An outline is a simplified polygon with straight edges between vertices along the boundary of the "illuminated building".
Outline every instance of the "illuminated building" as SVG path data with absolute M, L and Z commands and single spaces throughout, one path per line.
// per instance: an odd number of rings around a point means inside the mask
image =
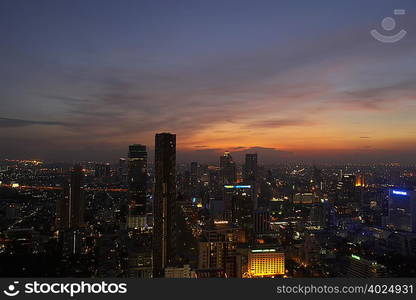
M 389 189 L 388 200 L 388 222 L 387 227 L 393 230 L 409 232 L 416 232 L 416 193 L 409 190 L 397 189 L 391 188 L 393 189 Z
M 377 263 L 378 262 L 368 260 L 361 257 L 353 254 L 349 259 L 349 264 L 347 268 L 347 276 L 357 278 L 367 278 L 382 277 L 385 270 L 384 266 Z
M 191 270 L 190 265 L 185 265 L 182 267 L 169 267 L 165 268 L 165 278 L 196 278 L 196 274 L 195 272 Z
M 355 186 L 358 187 L 365 187 L 366 185 L 366 180 L 364 175 L 362 174 L 357 174 L 356 177 Z
M 220 180 L 221 184 L 225 185 L 228 184 L 235 184 L 237 180 L 236 165 L 233 160 L 231 155 L 229 152 L 225 152 L 223 156 L 220 157 Z
M 283 252 L 279 252 L 275 249 L 254 249 L 249 252 L 248 257 L 248 277 L 254 277 L 252 278 L 261 277 L 273 277 L 285 274 L 285 256 Z
M 174 245 L 175 235 L 173 231 L 174 214 L 176 197 L 176 135 L 168 133 L 161 133 L 155 135 L 155 183 L 154 202 L 153 206 L 154 212 L 153 243 L 153 277 L 163 277 L 164 269 L 173 261 L 175 248 Z
M 319 201 L 319 199 L 312 193 L 297 193 L 294 195 L 293 202 L 295 204 L 311 204 L 318 203 Z

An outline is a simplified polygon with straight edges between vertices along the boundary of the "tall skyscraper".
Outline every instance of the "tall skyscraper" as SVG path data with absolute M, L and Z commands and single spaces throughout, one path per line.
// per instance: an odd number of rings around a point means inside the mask
M 153 245 L 153 273 L 154 277 L 162 277 L 165 268 L 173 263 L 175 246 L 174 245 L 175 235 L 173 231 L 173 227 L 176 196 L 176 135 L 169 133 L 161 133 L 155 135 L 155 179 L 154 210 Z
M 69 206 L 68 208 L 70 213 L 69 224 L 69 228 L 73 228 L 84 227 L 85 200 L 81 190 L 83 176 L 84 176 L 81 165 L 78 164 L 73 167 L 71 173 L 69 189 Z
M 129 210 L 129 216 L 135 216 L 144 215 L 146 212 L 146 201 L 147 179 L 147 155 L 146 146 L 138 144 L 134 144 L 129 146 L 128 159 L 128 179 Z
M 243 176 L 244 183 L 247 184 L 251 185 L 253 190 L 252 196 L 253 208 L 256 209 L 258 208 L 258 201 L 257 196 L 258 190 L 258 186 L 257 181 L 258 183 L 257 158 L 257 154 L 246 154 L 245 157 L 245 162 Z
M 220 176 L 221 184 L 224 185 L 231 185 L 236 183 L 237 179 L 236 165 L 235 164 L 230 153 L 229 152 L 225 152 L 223 156 L 220 157 Z

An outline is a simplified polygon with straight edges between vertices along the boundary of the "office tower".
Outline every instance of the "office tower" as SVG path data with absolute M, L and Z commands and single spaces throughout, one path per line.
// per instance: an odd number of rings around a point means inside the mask
M 236 166 L 234 162 L 230 153 L 229 152 L 225 152 L 223 156 L 220 157 L 220 176 L 221 184 L 226 185 L 226 184 L 230 185 L 235 184 L 237 179 Z
M 120 158 L 119 161 L 118 174 L 118 178 L 121 184 L 127 184 L 128 180 L 128 167 L 127 160 L 124 158 Z
M 56 215 L 55 224 L 56 228 L 60 230 L 64 230 L 69 228 L 70 221 L 70 209 L 69 190 L 69 186 L 65 187 L 60 197 L 57 201 L 56 206 Z
M 352 174 L 344 174 L 341 179 L 338 183 L 337 188 L 337 197 L 339 202 L 341 203 L 345 203 L 354 202 L 356 199 L 355 187 L 356 181 L 356 176 Z
M 147 155 L 146 146 L 138 144 L 134 144 L 129 146 L 128 158 L 128 186 L 129 208 L 129 218 L 136 218 L 140 216 L 144 216 L 146 212 L 146 201 L 147 179 Z
M 81 188 L 82 184 L 82 180 L 84 176 L 81 165 L 75 165 L 71 171 L 70 178 L 69 182 L 65 182 L 63 193 L 61 197 L 57 202 L 56 213 L 57 211 L 56 223 L 56 227 L 61 230 L 68 229 L 74 229 L 84 226 L 85 200 Z
M 252 186 L 253 188 L 252 199 L 254 207 L 254 209 L 257 209 L 258 205 L 257 196 L 258 191 L 258 187 L 257 182 L 258 182 L 257 159 L 257 154 L 246 154 L 245 157 L 245 162 L 243 174 L 243 178 L 244 184 L 248 184 Z
M 374 278 L 381 277 L 385 276 L 386 271 L 385 266 L 377 263 L 378 262 L 368 260 L 356 255 L 352 255 L 349 258 L 349 263 L 347 267 L 347 276 L 354 278 Z
M 399 231 L 412 232 L 416 232 L 416 194 L 414 191 L 399 189 L 389 189 L 388 200 L 388 222 L 387 226 L 393 230 Z
M 73 168 L 71 172 L 70 180 L 69 193 L 69 209 L 70 213 L 69 224 L 69 228 L 76 228 L 84 226 L 85 200 L 81 191 L 82 181 L 84 174 L 81 165 L 76 164 Z
M 198 270 L 223 270 L 228 277 L 241 277 L 241 256 L 236 253 L 238 233 L 236 229 L 226 225 L 218 228 L 212 228 L 203 230 L 198 246 Z
M 173 227 L 176 196 L 176 135 L 168 133 L 161 133 L 155 135 L 155 177 L 154 208 L 153 246 L 153 271 L 154 277 L 163 277 L 164 268 L 173 262 L 175 248 L 174 243 L 175 236 L 173 231 Z
M 225 217 L 233 224 L 241 228 L 244 235 L 241 239 L 247 241 L 252 237 L 253 229 L 253 214 L 254 206 L 252 194 L 254 191 L 252 185 L 224 185 L 223 196 L 225 212 Z
M 329 226 L 330 222 L 330 209 L 328 204 L 320 203 L 318 204 L 313 204 L 310 211 L 308 221 L 309 224 L 317 229 L 323 229 Z
M 262 234 L 269 233 L 270 231 L 270 215 L 269 211 L 263 209 L 259 209 L 254 212 L 254 233 L 257 234 Z
M 258 160 L 257 154 L 246 154 L 245 157 L 245 161 L 243 178 L 246 183 L 252 182 L 256 182 L 257 180 L 257 158 Z
M 271 248 L 272 249 L 253 249 L 249 252 L 248 259 L 248 277 L 256 278 L 257 277 L 273 277 L 285 274 L 285 256 L 283 252 L 279 252 L 275 249 Z

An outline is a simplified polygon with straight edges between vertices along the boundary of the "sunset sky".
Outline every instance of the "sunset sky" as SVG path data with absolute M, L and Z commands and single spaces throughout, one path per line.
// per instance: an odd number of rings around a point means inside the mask
M 49 160 L 113 160 L 126 155 L 128 145 L 135 143 L 147 144 L 152 152 L 155 132 L 169 131 L 177 134 L 179 160 L 215 161 L 222 151 L 229 150 L 237 156 L 246 152 L 258 152 L 263 162 L 294 160 L 327 161 L 391 161 L 416 162 L 416 0 L 322 1 L 299 0 L 261 1 L 125 1 L 18 1 L 6 0 L 0 2 L 0 158 L 37 158 Z M 380 24 L 383 17 L 395 17 L 397 26 L 393 34 L 404 28 L 408 33 L 404 39 L 394 44 L 383 44 L 372 38 L 369 31 L 375 28 L 386 35 Z M 397 8 L 406 9 L 406 16 L 394 16 L 392 11 Z

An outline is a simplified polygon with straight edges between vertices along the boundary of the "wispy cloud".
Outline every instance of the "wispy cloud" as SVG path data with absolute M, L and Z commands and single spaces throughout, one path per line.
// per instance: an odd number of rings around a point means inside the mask
M 55 121 L 47 121 L 41 120 L 43 121 L 27 120 L 19 119 L 5 118 L 1 117 L 0 120 L 0 128 L 7 128 L 22 127 L 38 125 L 45 126 L 65 126 L 68 124 L 67 123 Z

